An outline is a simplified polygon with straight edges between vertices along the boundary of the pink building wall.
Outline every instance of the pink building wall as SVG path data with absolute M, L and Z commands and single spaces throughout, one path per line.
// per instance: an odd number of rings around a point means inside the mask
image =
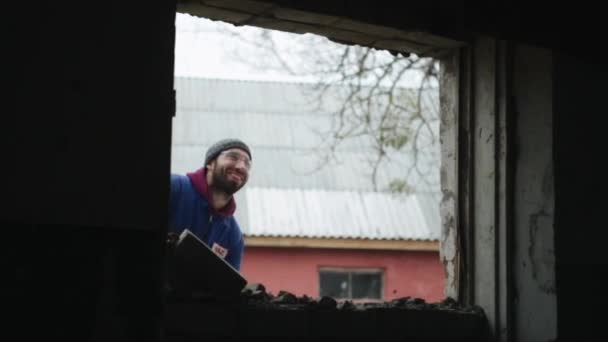
M 392 299 L 408 296 L 422 298 L 429 302 L 436 302 L 443 299 L 444 281 L 445 277 L 443 267 L 440 261 L 438 252 L 401 251 L 359 250 L 329 249 L 295 248 L 246 247 L 241 271 L 245 278 L 251 283 L 255 282 L 263 284 L 269 292 L 276 295 L 281 289 L 299 296 L 306 294 L 311 297 L 319 297 L 319 277 L 318 272 L 320 267 L 336 267 L 379 268 L 384 269 L 384 296 L 383 300 L 388 301 Z

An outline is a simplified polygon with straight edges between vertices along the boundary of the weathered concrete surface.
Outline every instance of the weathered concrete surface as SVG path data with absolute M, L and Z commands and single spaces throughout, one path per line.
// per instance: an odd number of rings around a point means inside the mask
M 466 285 L 471 287 L 472 302 L 483 307 L 487 314 L 491 330 L 498 340 L 550 340 L 556 337 L 555 261 L 553 243 L 553 207 L 552 132 L 551 54 L 544 50 L 506 44 L 488 39 L 478 39 L 470 49 L 474 60 L 471 76 L 473 80 L 470 93 L 471 105 L 471 144 L 466 155 L 458 155 L 460 161 L 470 158 L 469 164 L 459 164 L 460 179 L 470 177 L 471 195 L 459 188 L 458 206 L 466 206 L 469 200 L 472 206 L 460 219 L 470 223 L 460 228 L 460 234 L 471 234 L 471 239 L 464 247 L 473 255 L 464 267 L 472 280 Z M 466 101 L 467 93 L 461 89 L 461 101 Z M 462 136 L 458 144 L 465 143 Z
M 514 285 L 517 295 L 514 302 L 516 341 L 549 341 L 557 338 L 557 303 L 555 285 L 554 216 L 554 202 L 553 157 L 552 59 L 550 51 L 519 45 L 514 50 L 514 92 L 517 133 L 515 137 L 517 147 L 514 196 L 515 214 L 513 264 Z
M 440 129 L 441 155 L 441 167 L 440 171 L 442 198 L 440 209 L 442 224 L 442 231 L 440 243 L 440 258 L 444 266 L 446 274 L 445 297 L 459 299 L 459 277 L 460 267 L 459 262 L 460 254 L 459 233 L 458 202 L 458 161 L 459 99 L 458 85 L 459 79 L 458 67 L 459 55 L 455 53 L 441 60 L 440 95 L 441 116 Z
M 472 50 L 474 56 L 475 64 L 472 70 L 473 84 L 472 104 L 474 115 L 472 126 L 472 188 L 473 192 L 472 227 L 472 245 L 474 258 L 472 267 L 473 295 L 473 302 L 483 307 L 491 324 L 492 330 L 496 329 L 499 311 L 497 300 L 497 273 L 501 264 L 497 254 L 496 226 L 498 211 L 496 197 L 497 182 L 496 145 L 497 96 L 496 89 L 496 63 L 497 45 L 495 40 L 487 38 L 477 40 Z

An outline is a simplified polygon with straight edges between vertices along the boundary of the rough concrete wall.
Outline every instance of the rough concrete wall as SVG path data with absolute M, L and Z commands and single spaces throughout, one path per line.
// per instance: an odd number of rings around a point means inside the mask
M 450 59 L 443 60 L 441 97 L 442 105 L 441 137 L 442 141 L 442 167 L 441 172 L 443 197 L 441 210 L 443 227 L 441 255 L 447 274 L 446 293 L 468 303 L 474 303 L 483 307 L 493 332 L 497 333 L 507 324 L 504 318 L 506 297 L 503 292 L 506 282 L 504 274 L 506 263 L 500 234 L 506 230 L 506 224 L 499 220 L 499 215 L 504 211 L 505 159 L 496 154 L 503 149 L 505 125 L 500 123 L 504 118 L 504 110 L 500 112 L 501 94 L 499 87 L 498 45 L 494 39 L 480 37 L 470 48 L 464 49 Z
M 496 81 L 495 76 L 496 42 L 491 39 L 479 39 L 473 48 L 476 62 L 473 69 L 474 91 L 473 109 L 475 113 L 472 132 L 474 161 L 473 168 L 473 215 L 474 229 L 473 233 L 474 247 L 474 264 L 473 275 L 474 291 L 473 295 L 474 301 L 484 308 L 490 322 L 496 322 L 498 309 L 495 302 L 497 265 L 496 258 L 496 239 L 495 235 L 497 210 L 496 205 L 496 182 L 497 172 L 495 163 L 496 139 Z
M 551 54 L 546 51 L 516 46 L 488 38 L 479 37 L 469 50 L 470 58 L 463 58 L 460 64 L 459 118 L 458 155 L 455 162 L 448 158 L 445 167 L 458 166 L 457 232 L 463 245 L 461 255 L 466 256 L 458 292 L 464 295 L 463 299 L 484 307 L 490 326 L 490 330 L 497 340 L 548 340 L 556 337 L 555 262 L 553 244 L 553 218 L 552 131 Z M 447 231 L 451 231 L 449 211 L 445 211 L 443 216 Z M 441 176 L 450 184 L 449 169 L 444 169 Z M 444 157 L 450 157 L 449 148 L 444 146 Z M 470 74 L 471 82 L 467 83 L 465 74 Z M 467 70 L 466 59 L 470 61 L 470 70 Z
M 549 341 L 557 338 L 557 308 L 555 276 L 554 225 L 554 201 L 553 152 L 552 64 L 551 51 L 519 45 L 514 48 L 513 83 L 514 110 L 516 117 L 514 142 L 516 146 L 514 184 L 514 238 L 512 262 L 515 291 L 514 312 L 516 332 L 515 337 L 517 341 Z
M 1 153 L 4 166 L 0 171 L 1 200 L 0 217 L 18 222 L 163 229 L 167 220 L 166 206 L 168 195 L 172 106 L 174 18 L 170 1 L 144 9 L 116 1 L 99 6 L 91 3 L 71 2 L 36 7 L 35 11 L 26 5 L 3 11 L 13 36 L 6 42 L 5 49 L 10 52 L 4 79 L 9 95 L 3 103 L 5 115 L 0 129 Z
M 459 110 L 459 84 L 460 78 L 459 66 L 460 56 L 455 52 L 441 60 L 440 95 L 441 114 L 440 131 L 441 153 L 441 167 L 440 172 L 442 196 L 440 210 L 442 222 L 442 231 L 440 243 L 440 258 L 444 266 L 446 279 L 445 289 L 444 293 L 446 297 L 462 300 L 459 296 L 460 266 L 460 245 L 458 205 L 459 194 L 458 179 L 458 166 L 459 156 L 458 152 Z
M 2 122 L 0 126 L 0 152 L 3 166 L 0 170 L 0 224 L 6 244 L 0 251 L 0 258 L 7 267 L 3 283 L 3 308 L 10 314 L 0 335 L 0 339 L 40 340 L 113 341 L 161 341 L 161 268 L 168 193 L 173 69 L 173 36 L 174 14 L 171 1 L 141 4 L 113 1 L 101 3 L 66 1 L 54 3 L 11 2 L 3 4 L 2 16 L 4 40 Z
M 554 76 L 553 80 L 554 142 L 555 168 L 555 245 L 557 261 L 557 283 L 559 334 L 560 340 L 594 340 L 607 339 L 598 336 L 606 336 L 605 310 L 608 305 L 608 293 L 605 280 L 608 276 L 608 254 L 605 249 L 608 236 L 606 216 L 608 184 L 605 180 L 608 170 L 606 159 L 606 129 L 608 122 L 606 111 L 606 82 L 608 75 L 604 57 L 599 64 L 567 54 L 555 54 L 553 58 Z M 588 54 L 595 54 L 592 49 Z
M 473 113 L 472 131 L 473 179 L 472 244 L 468 247 L 473 249 L 473 301 L 485 308 L 493 333 L 501 340 L 515 339 L 525 341 L 549 340 L 556 337 L 555 264 L 553 242 L 553 192 L 552 157 L 551 57 L 549 52 L 480 39 L 474 46 L 473 89 Z

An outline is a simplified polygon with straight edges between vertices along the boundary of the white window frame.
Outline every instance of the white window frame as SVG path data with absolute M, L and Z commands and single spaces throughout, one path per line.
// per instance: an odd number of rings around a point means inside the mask
M 338 300 L 363 301 L 370 302 L 377 301 L 381 301 L 384 299 L 385 279 L 385 269 L 380 267 L 376 268 L 358 267 L 328 267 L 324 266 L 318 268 L 318 292 L 321 297 L 321 290 L 322 286 L 321 281 L 321 272 L 345 273 L 349 275 L 349 298 L 334 298 Z M 352 298 L 352 281 L 351 274 L 378 274 L 380 279 L 380 289 L 379 298 Z

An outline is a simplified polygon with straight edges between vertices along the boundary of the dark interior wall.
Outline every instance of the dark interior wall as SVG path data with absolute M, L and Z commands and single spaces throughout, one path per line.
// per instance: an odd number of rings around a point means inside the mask
M 2 295 L 3 328 L 0 334 L 2 340 L 31 341 L 42 340 L 85 341 L 159 341 L 162 335 L 163 304 L 162 285 L 162 238 L 160 234 L 139 230 L 108 227 L 102 228 L 96 227 L 40 224 L 34 225 L 2 223 L 4 246 L 0 254 L 3 263 L 9 267 L 3 274 Z
M 128 6 L 119 1 L 107 2 L 102 6 L 73 1 L 53 5 L 13 8 L 3 12 L 9 24 L 9 42 L 2 47 L 10 59 L 4 65 L 3 81 L 9 93 L 3 104 L 4 113 L 1 131 L 3 167 L 0 171 L 0 186 L 3 190 L 0 211 L 2 217 L 30 223 L 64 223 L 88 225 L 159 229 L 166 220 L 165 199 L 168 193 L 168 173 L 170 162 L 170 123 L 172 112 L 173 52 L 172 15 L 168 4 L 142 7 Z
M 573 43 L 580 45 L 595 45 L 603 39 L 603 13 L 598 4 L 581 6 L 574 6 L 566 1 L 562 4 L 552 2 L 550 8 L 545 1 L 524 0 L 492 1 L 441 0 L 396 2 L 388 0 L 364 1 L 332 0 L 260 0 L 260 1 L 322 14 L 342 16 L 368 23 L 415 31 L 420 30 L 459 40 L 470 41 L 475 34 L 488 34 L 500 39 L 511 40 L 547 48 L 552 48 L 576 54 L 582 57 L 602 60 L 602 55 L 587 54 L 585 49 L 573 49 Z M 575 19 L 576 25 L 571 24 Z
M 606 181 L 608 170 L 605 160 L 608 117 L 606 113 L 606 81 L 608 74 L 605 65 L 590 63 L 584 59 L 562 54 L 554 54 L 554 144 L 556 200 L 555 217 L 556 260 L 557 264 L 558 318 L 560 338 L 579 337 L 583 334 L 599 334 L 605 336 L 605 309 L 608 303 L 605 280 L 608 275 L 608 256 L 606 249 L 608 234 L 606 219 L 608 185 Z
M 148 2 L 143 6 L 116 0 L 103 2 L 63 1 L 43 5 L 26 2 L 3 3 L 3 94 L 0 139 L 2 167 L 0 171 L 0 214 L 5 242 L 0 258 L 9 268 L 3 299 L 16 305 L 4 305 L 11 328 L 3 334 L 18 332 L 20 337 L 76 337 L 85 341 L 96 332 L 104 332 L 108 340 L 133 340 L 133 334 L 148 342 L 159 336 L 155 322 L 160 318 L 160 273 L 170 162 L 170 122 L 172 109 L 173 45 L 173 2 Z M 579 47 L 575 52 L 582 60 L 558 54 L 554 59 L 554 99 L 557 281 L 560 337 L 592 331 L 601 318 L 606 298 L 603 283 L 606 273 L 605 234 L 606 183 L 602 180 L 607 170 L 602 161 L 606 122 L 603 105 L 606 68 L 580 61 L 602 57 Z M 593 35 L 577 35 L 584 30 L 562 24 L 571 39 L 566 39 L 549 24 L 540 31 L 521 30 L 521 20 L 537 26 L 542 22 L 505 14 L 497 21 L 491 9 L 479 17 L 479 11 L 453 2 L 448 6 L 425 1 L 426 11 L 403 10 L 377 3 L 363 5 L 348 1 L 275 1 L 329 14 L 336 14 L 406 29 L 411 26 L 466 39 L 467 28 L 540 43 L 544 45 L 585 46 L 574 39 L 591 40 Z M 588 26 L 603 21 L 586 20 Z M 559 17 L 549 16 L 557 26 Z
M 0 126 L 0 148 L 2 164 L 0 171 L 0 220 L 5 244 L 0 253 L 3 263 L 9 266 L 3 292 L 3 308 L 8 315 L 8 328 L 1 335 L 18 333 L 18 340 L 28 340 L 35 335 L 44 339 L 67 338 L 86 341 L 97 332 L 104 332 L 98 340 L 145 340 L 157 338 L 161 310 L 160 281 L 170 165 L 171 121 L 173 110 L 173 71 L 174 1 L 146 3 L 145 7 L 122 1 L 88 2 L 66 1 L 53 3 L 11 2 L 3 5 L 2 122 Z

